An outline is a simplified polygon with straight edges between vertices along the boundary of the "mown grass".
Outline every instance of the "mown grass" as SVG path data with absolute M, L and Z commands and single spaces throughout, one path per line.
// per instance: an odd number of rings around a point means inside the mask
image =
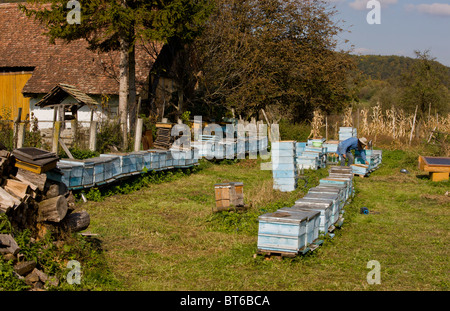
M 417 170 L 417 155 L 412 152 L 385 150 L 383 156 L 383 165 L 368 178 L 355 178 L 356 195 L 352 203 L 346 207 L 344 226 L 336 232 L 334 239 L 326 239 L 323 245 L 312 253 L 292 259 L 266 260 L 262 255 L 255 256 L 257 244 L 258 216 L 285 206 L 290 206 L 321 178 L 329 174 L 324 170 L 304 172 L 308 179 L 307 189 L 302 187 L 291 193 L 283 193 L 273 190 L 271 171 L 260 170 L 260 160 L 243 160 L 236 163 L 210 165 L 197 173 L 183 176 L 167 182 L 152 184 L 128 194 L 110 196 L 99 202 L 89 202 L 81 205 L 91 216 L 90 231 L 100 235 L 110 277 L 118 282 L 102 284 L 104 290 L 237 290 L 292 290 L 449 290 L 448 261 L 449 215 L 450 199 L 444 194 L 450 187 L 450 182 L 433 183 Z M 249 207 L 245 212 L 211 213 L 214 206 L 214 184 L 229 181 L 242 181 L 244 185 L 244 198 Z M 367 262 L 371 260 L 378 260 L 381 266 L 381 285 L 369 285 L 366 278 L 368 271 Z M 379 214 L 361 215 L 359 210 L 363 205 Z M 399 173 L 401 168 L 409 169 L 410 174 Z

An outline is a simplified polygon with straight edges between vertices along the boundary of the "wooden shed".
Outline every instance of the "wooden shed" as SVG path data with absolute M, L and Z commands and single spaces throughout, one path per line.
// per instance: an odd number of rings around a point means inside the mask
M 61 121 L 68 120 L 77 119 L 76 115 L 78 110 L 85 105 L 89 106 L 92 112 L 98 108 L 99 103 L 93 99 L 93 98 L 79 90 L 74 86 L 66 84 L 58 84 L 35 105 L 42 108 L 54 108 L 54 122 L 57 118 L 57 111 L 59 116 L 58 119 Z M 74 99 L 68 103 L 64 103 L 64 100 L 69 97 L 70 96 Z M 69 111 L 69 115 L 65 114 Z

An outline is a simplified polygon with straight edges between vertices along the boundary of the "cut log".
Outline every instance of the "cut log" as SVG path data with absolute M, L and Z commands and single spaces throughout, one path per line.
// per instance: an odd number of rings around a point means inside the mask
M 47 198 L 47 199 L 56 197 L 60 195 L 61 195 L 59 190 L 59 186 L 55 184 L 53 184 L 49 186 L 47 191 L 45 195 Z
M 85 211 L 80 211 L 82 212 L 75 212 L 70 214 L 65 217 L 61 223 L 65 231 L 66 230 L 72 232 L 78 232 L 87 229 L 90 224 L 90 218 L 89 214 Z
M 75 197 L 71 191 L 66 195 L 65 194 L 68 204 L 68 214 L 72 212 L 75 208 L 75 204 L 76 202 Z
M 6 213 L 10 208 L 14 208 L 20 205 L 21 204 L 20 200 L 17 199 L 12 195 L 2 188 L 0 186 L 0 210 Z
M 18 181 L 11 179 L 7 179 L 5 184 L 4 189 L 18 197 L 22 200 L 25 199 L 26 196 L 31 193 L 31 190 L 28 184 Z
M 43 221 L 60 222 L 66 215 L 68 209 L 68 205 L 67 200 L 63 195 L 41 201 L 39 204 L 38 217 L 37 221 L 39 222 Z
M 15 177 L 22 182 L 29 185 L 32 190 L 35 191 L 38 189 L 43 192 L 45 187 L 45 184 L 47 180 L 47 175 L 45 174 L 38 174 L 19 168 Z
M 69 193 L 68 187 L 64 183 L 55 181 L 47 181 L 46 191 L 45 195 L 46 199 L 52 198 L 61 195 L 67 196 Z

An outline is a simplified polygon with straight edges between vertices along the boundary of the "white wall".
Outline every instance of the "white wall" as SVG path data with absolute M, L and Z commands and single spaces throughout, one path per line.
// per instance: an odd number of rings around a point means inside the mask
M 54 116 L 53 108 L 45 108 L 37 107 L 35 104 L 41 100 L 44 95 L 40 95 L 35 98 L 30 98 L 30 116 L 32 112 L 38 120 L 38 125 L 40 129 L 53 128 L 53 114 Z M 77 112 L 78 125 L 81 126 L 88 127 L 90 120 L 91 116 L 91 112 L 89 107 L 85 105 Z M 118 96 L 110 96 L 108 103 L 108 109 L 110 113 L 110 116 L 117 116 L 118 106 Z M 94 120 L 99 121 L 103 118 L 107 118 L 107 111 L 103 111 L 100 105 L 96 112 L 94 112 Z M 63 103 L 69 104 L 77 101 L 71 96 L 66 98 Z M 101 101 L 101 96 L 90 96 L 95 100 L 100 103 Z M 66 129 L 71 127 L 70 121 L 66 121 Z

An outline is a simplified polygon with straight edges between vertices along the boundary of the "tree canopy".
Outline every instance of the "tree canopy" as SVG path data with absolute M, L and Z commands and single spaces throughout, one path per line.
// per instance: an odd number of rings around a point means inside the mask
M 335 52 L 337 44 L 336 36 L 343 31 L 331 18 L 336 12 L 323 0 L 283 0 L 243 0 L 239 1 L 227 0 L 216 0 L 215 11 L 206 24 L 204 32 L 195 42 L 196 59 L 200 76 L 198 94 L 204 103 L 210 106 L 233 108 L 244 117 L 254 116 L 263 108 L 290 118 L 301 119 L 311 116 L 314 109 L 318 108 L 328 112 L 337 111 L 353 99 L 354 76 L 352 76 L 355 64 L 346 52 Z

